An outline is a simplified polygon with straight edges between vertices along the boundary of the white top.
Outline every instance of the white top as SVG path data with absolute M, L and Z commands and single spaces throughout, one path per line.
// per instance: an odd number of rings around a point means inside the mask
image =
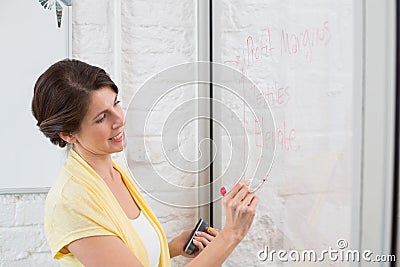
M 130 220 L 133 226 L 137 232 L 145 247 L 147 251 L 149 257 L 150 267 L 157 267 L 159 263 L 160 253 L 161 253 L 160 248 L 160 241 L 155 230 L 147 218 L 143 215 L 141 211 L 140 211 L 139 215 L 136 219 Z

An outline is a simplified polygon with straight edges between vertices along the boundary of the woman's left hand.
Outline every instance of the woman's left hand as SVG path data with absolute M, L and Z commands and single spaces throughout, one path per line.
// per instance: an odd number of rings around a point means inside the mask
M 193 240 L 194 245 L 198 248 L 193 254 L 188 254 L 184 252 L 184 247 L 189 238 L 193 230 L 187 230 L 182 232 L 179 236 L 175 238 L 169 243 L 170 257 L 172 258 L 176 256 L 181 255 L 188 258 L 193 258 L 197 256 L 215 237 L 218 233 L 218 231 L 214 231 L 217 233 L 210 234 L 206 232 L 198 231 L 194 239 Z

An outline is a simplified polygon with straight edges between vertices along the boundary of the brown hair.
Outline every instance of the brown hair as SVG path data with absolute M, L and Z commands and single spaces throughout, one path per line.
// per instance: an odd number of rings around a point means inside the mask
M 34 93 L 32 101 L 32 112 L 37 121 L 37 125 L 42 133 L 49 138 L 52 143 L 61 147 L 65 147 L 68 143 L 59 137 L 59 133 L 75 133 L 79 131 L 81 122 L 87 112 L 90 93 L 104 86 L 109 86 L 116 93 L 118 93 L 118 88 L 105 71 L 99 67 L 93 66 L 78 60 L 65 59 L 54 64 L 47 69 L 38 79 L 34 87 Z

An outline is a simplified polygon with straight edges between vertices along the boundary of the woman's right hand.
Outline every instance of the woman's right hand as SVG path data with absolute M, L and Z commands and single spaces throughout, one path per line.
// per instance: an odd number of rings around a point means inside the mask
M 220 231 L 227 231 L 238 243 L 242 240 L 248 232 L 254 219 L 256 208 L 258 204 L 259 200 L 257 196 L 249 189 L 249 180 L 241 180 L 224 196 L 222 201 L 225 209 L 226 216 L 226 220 L 224 228 Z
M 241 180 L 224 196 L 222 201 L 225 209 L 226 218 L 225 225 L 219 233 L 204 249 L 201 253 L 186 265 L 192 267 L 205 266 L 214 267 L 221 266 L 222 264 L 248 232 L 254 219 L 256 208 L 259 201 L 258 197 L 249 189 L 249 181 Z

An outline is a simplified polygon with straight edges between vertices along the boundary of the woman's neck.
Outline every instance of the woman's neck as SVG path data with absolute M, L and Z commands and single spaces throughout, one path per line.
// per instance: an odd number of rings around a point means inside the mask
M 111 179 L 115 178 L 114 177 L 115 170 L 113 168 L 112 160 L 110 154 L 95 154 L 82 148 L 78 146 L 74 146 L 72 149 L 89 164 L 100 177 L 105 180 Z

